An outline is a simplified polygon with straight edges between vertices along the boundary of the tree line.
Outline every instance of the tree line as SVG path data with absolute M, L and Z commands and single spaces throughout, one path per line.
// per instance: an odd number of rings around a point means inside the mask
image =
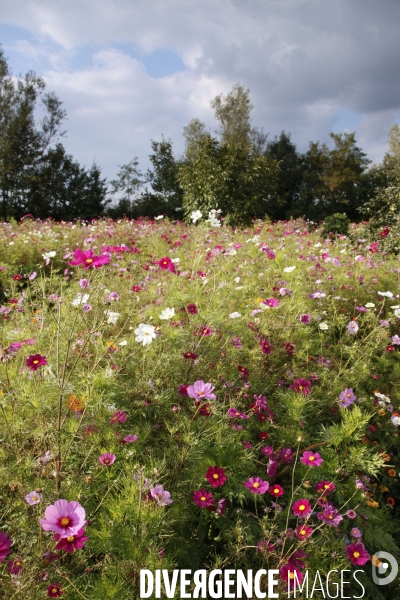
M 4 54 L 0 47 L 0 220 L 19 219 L 27 214 L 40 218 L 51 217 L 56 220 L 90 219 L 105 215 L 115 218 L 155 217 L 162 214 L 173 219 L 187 218 L 193 210 L 207 211 L 218 207 L 230 225 L 248 224 L 253 218 L 287 219 L 301 216 L 314 221 L 320 221 L 335 213 L 344 213 L 353 221 L 361 220 L 364 206 L 368 207 L 378 193 L 390 186 L 399 163 L 400 133 L 398 125 L 394 125 L 389 132 L 389 150 L 381 165 L 373 165 L 356 142 L 355 133 L 331 134 L 333 149 L 321 142 L 310 142 L 308 150 L 303 153 L 298 151 L 288 132 L 284 132 L 272 139 L 262 130 L 252 127 L 250 92 L 237 83 L 226 96 L 220 94 L 211 102 L 218 128 L 213 135 L 199 119 L 192 119 L 184 129 L 185 149 L 183 156 L 174 156 L 171 140 L 151 141 L 151 168 L 142 174 L 137 157 L 119 168 L 116 178 L 109 182 L 102 176 L 100 166 L 94 163 L 88 170 L 67 153 L 61 141 L 65 133 L 62 127 L 66 115 L 61 103 L 54 93 L 47 92 L 43 79 L 30 72 L 15 82 L 11 76 Z M 36 118 L 39 107 L 43 116 Z

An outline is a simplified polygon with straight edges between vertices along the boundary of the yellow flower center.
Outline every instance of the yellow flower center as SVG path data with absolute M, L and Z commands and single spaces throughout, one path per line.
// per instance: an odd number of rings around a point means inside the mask
M 57 588 L 53 588 L 52 590 L 52 594 L 53 592 L 54 594 L 58 592 L 59 590 Z
M 353 553 L 354 558 L 359 558 L 360 554 L 360 553 L 356 551 L 356 552 Z
M 67 539 L 68 542 L 73 542 L 75 538 L 73 537 L 75 536 L 68 536 Z
M 203 391 L 199 391 L 198 394 L 200 396 L 204 395 L 204 392 Z
M 63 517 L 62 519 L 61 517 L 60 524 L 65 527 L 69 525 L 70 523 L 70 519 L 67 517 Z
M 315 460 L 315 457 L 314 456 L 310 456 L 309 459 L 311 461 Z
M 39 360 L 35 359 L 33 362 L 33 364 L 39 364 Z
M 257 489 L 259 488 L 260 484 L 257 482 L 253 484 L 253 487 Z
M 219 477 L 220 476 L 216 473 L 214 473 L 213 476 L 214 479 L 218 479 Z
M 205 501 L 206 499 L 205 495 L 204 497 L 203 495 L 200 499 L 202 500 L 200 501 Z
M 333 516 L 331 515 L 329 515 L 328 519 L 331 520 L 333 520 Z
M 89 258 L 88 259 L 87 258 L 85 262 L 88 264 L 91 264 L 93 261 L 93 259 Z
M 32 501 L 35 501 L 39 498 L 37 496 L 32 496 Z
M 106 464 L 108 464 L 110 461 L 110 459 L 105 459 L 104 462 Z
M 304 529 L 300 531 L 301 536 L 302 535 L 306 535 L 306 530 Z
M 276 488 L 273 490 L 275 494 L 279 494 L 280 490 L 277 488 Z
M 301 511 L 305 510 L 306 506 L 302 504 L 302 505 L 299 506 L 299 510 L 301 510 Z
M 291 572 L 289 572 L 289 577 L 290 579 L 294 579 L 294 572 L 289 571 Z

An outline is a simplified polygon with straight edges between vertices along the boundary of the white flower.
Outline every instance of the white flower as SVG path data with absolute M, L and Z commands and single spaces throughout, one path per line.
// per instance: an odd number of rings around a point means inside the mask
M 229 314 L 229 318 L 233 319 L 241 317 L 241 313 L 237 312 L 232 312 L 234 313 Z
M 329 328 L 327 323 L 325 322 L 323 322 L 319 324 L 319 328 L 324 331 L 328 330 L 328 328 Z
M 234 278 L 235 283 L 239 283 L 241 278 L 239 276 L 237 277 Z
M 322 246 L 323 245 L 319 242 L 318 242 L 313 246 L 316 248 L 318 248 Z
M 120 340 L 122 341 L 118 342 L 118 345 L 122 346 L 126 346 L 128 342 L 125 340 Z
M 391 298 L 393 297 L 393 293 L 389 291 L 385 292 L 382 292 L 378 291 L 378 295 L 386 297 Z
M 400 309 L 395 309 L 394 311 L 394 315 L 399 318 L 400 318 Z
M 48 259 L 54 258 L 56 255 L 56 251 L 49 251 L 51 252 L 43 253 L 42 254 L 43 259 L 47 260 Z
M 370 302 L 368 303 L 366 303 L 365 306 L 367 308 L 374 308 L 375 306 L 375 304 Z
M 162 320 L 168 320 L 174 317 L 175 315 L 175 310 L 176 309 L 167 307 L 167 308 L 163 310 L 159 317 Z
M 155 221 L 156 219 L 157 221 L 164 218 L 164 216 L 162 215 L 158 215 L 160 216 L 155 217 Z
M 283 272 L 288 273 L 289 273 L 295 270 L 296 268 L 296 266 L 291 266 L 293 267 L 287 267 L 283 269 Z
M 135 341 L 140 343 L 141 342 L 143 346 L 147 345 L 152 343 L 152 341 L 156 336 L 155 327 L 151 325 L 147 325 L 142 323 L 136 328 L 134 332 L 136 336 Z
M 107 323 L 109 324 L 113 324 L 115 325 L 117 321 L 120 316 L 120 313 L 116 312 L 108 311 L 110 310 L 105 310 L 104 313 L 107 317 Z
M 195 223 L 202 217 L 202 214 L 200 210 L 196 210 L 191 213 L 190 219 Z
M 87 303 L 90 296 L 88 295 L 90 294 L 84 294 L 78 293 L 76 298 L 71 302 L 71 305 L 74 307 L 78 307 L 82 305 Z
M 176 264 L 180 263 L 180 258 L 176 257 L 178 258 L 172 258 L 171 261 L 172 263 Z

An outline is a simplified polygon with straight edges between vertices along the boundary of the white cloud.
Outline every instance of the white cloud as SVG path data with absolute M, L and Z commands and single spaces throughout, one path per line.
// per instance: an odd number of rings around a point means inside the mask
M 334 128 L 340 109 L 362 116 L 357 131 L 357 141 L 373 160 L 379 160 L 386 150 L 386 134 L 389 127 L 400 115 L 400 86 L 398 74 L 400 3 L 396 0 L 385 0 L 385 9 L 374 0 L 271 0 L 267 2 L 234 0 L 146 0 L 96 0 L 57 0 L 14 0 L 10 2 L 1 1 L 1 22 L 29 30 L 30 40 L 21 40 L 21 30 L 16 30 L 14 50 L 26 58 L 26 70 L 33 68 L 42 73 L 50 88 L 58 94 L 68 112 L 66 147 L 79 161 L 89 166 L 94 157 L 109 177 L 115 174 L 117 166 L 138 155 L 142 166 L 147 166 L 151 138 L 171 137 L 177 154 L 183 151 L 182 128 L 193 116 L 203 120 L 213 132 L 216 128 L 209 102 L 219 93 L 227 93 L 237 81 L 250 88 L 253 106 L 253 123 L 274 135 L 284 129 L 292 133 L 292 139 L 303 152 L 311 140 L 329 141 L 328 133 Z M 172 51 L 179 55 L 185 65 L 185 70 L 157 79 L 147 73 L 144 64 L 146 55 L 162 50 Z

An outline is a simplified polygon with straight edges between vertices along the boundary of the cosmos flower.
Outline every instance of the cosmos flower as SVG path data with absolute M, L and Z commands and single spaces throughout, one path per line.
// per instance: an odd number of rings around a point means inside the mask
M 216 396 L 211 392 L 216 388 L 210 383 L 206 383 L 202 380 L 198 380 L 192 385 L 188 385 L 187 393 L 190 398 L 194 398 L 197 403 L 203 400 L 215 400 Z
M 117 456 L 111 453 L 103 453 L 99 458 L 99 462 L 102 464 L 106 466 L 111 466 L 115 461 L 116 457 Z
M 196 505 L 202 508 L 205 508 L 210 506 L 214 503 L 214 499 L 212 495 L 212 493 L 208 492 L 204 489 L 200 489 L 202 490 L 198 490 L 194 491 L 193 496 L 193 500 Z
M 116 324 L 119 317 L 121 316 L 120 313 L 107 310 L 105 310 L 104 313 L 106 315 L 108 324 Z
M 74 252 L 74 260 L 68 262 L 69 265 L 74 266 L 83 266 L 85 270 L 91 267 L 97 269 L 104 265 L 109 264 L 110 260 L 110 256 L 103 254 L 99 256 L 95 256 L 91 249 L 84 251 L 78 248 Z
M 349 333 L 355 335 L 358 331 L 359 327 L 356 321 L 353 320 L 349 322 L 347 326 L 347 331 L 348 329 Z
M 340 406 L 343 408 L 346 408 L 355 402 L 356 398 L 352 388 L 346 388 L 345 390 L 340 393 L 338 401 Z
M 41 367 L 47 364 L 47 359 L 46 357 L 39 354 L 34 354 L 36 355 L 30 355 L 26 360 L 26 366 L 30 368 L 31 371 L 35 371 Z
M 63 499 L 58 499 L 53 505 L 49 505 L 45 510 L 45 517 L 39 520 L 44 531 L 53 531 L 62 537 L 66 537 L 77 534 L 80 529 L 85 525 L 85 509 L 76 501 L 69 502 Z
M 306 499 L 300 499 L 295 502 L 292 507 L 292 512 L 293 510 L 294 515 L 302 518 L 306 517 L 311 513 L 312 509 L 310 502 Z
M 356 544 L 349 544 L 346 549 L 346 555 L 349 559 L 353 565 L 363 565 L 370 560 L 370 556 L 366 550 L 363 543 L 359 542 L 354 543 Z
M 281 496 L 284 494 L 284 490 L 283 487 L 277 484 L 270 486 L 268 493 L 276 498 Z
M 176 269 L 174 264 L 170 258 L 168 257 L 163 257 L 165 258 L 161 258 L 158 262 L 158 266 L 163 270 L 167 270 L 171 272 L 175 272 Z
M 73 553 L 75 549 L 81 549 L 84 545 L 88 539 L 88 538 L 85 534 L 84 528 L 81 528 L 76 534 L 64 537 L 57 533 L 55 534 L 54 539 L 57 543 L 55 547 L 56 550 L 63 550 L 69 553 Z
M 173 308 L 169 308 L 169 307 L 165 309 L 164 309 L 160 315 L 159 318 L 162 320 L 168 320 L 174 317 L 175 315 L 175 309 Z
M 190 216 L 190 220 L 191 219 L 193 223 L 195 223 L 203 216 L 200 210 L 195 210 L 197 211 L 192 211 L 192 212 Z
M 57 583 L 53 584 L 50 584 L 47 589 L 47 596 L 51 598 L 56 598 L 61 597 L 63 593 L 61 584 Z
M 343 519 L 343 517 L 335 507 L 329 505 L 321 512 L 317 513 L 317 518 L 325 523 L 329 526 L 338 527 L 340 523 Z
M 320 455 L 318 452 L 314 453 L 310 451 L 305 451 L 300 459 L 300 460 L 304 465 L 312 467 L 316 466 L 320 466 L 324 461 L 324 460 Z
M 325 322 L 323 322 L 319 324 L 319 329 L 323 331 L 325 331 L 329 329 L 329 327 L 327 323 Z
M 258 477 L 250 477 L 248 481 L 244 481 L 243 483 L 246 488 L 253 494 L 263 494 L 267 492 L 269 488 L 269 482 L 265 481 Z
M 1 532 L 0 533 L 0 564 L 4 558 L 13 551 L 11 549 L 12 541 L 5 533 Z
M 31 506 L 40 503 L 40 502 L 42 498 L 42 494 L 39 493 L 35 491 L 30 491 L 25 497 L 26 502 Z
M 140 343 L 141 342 L 143 346 L 147 345 L 152 343 L 152 340 L 156 338 L 155 327 L 151 325 L 147 325 L 142 323 L 134 331 L 136 336 L 135 341 Z
M 159 506 L 166 506 L 172 503 L 173 501 L 170 497 L 170 492 L 166 491 L 162 485 L 161 484 L 157 484 L 152 488 L 150 490 L 150 494 L 153 499 L 156 500 Z
M 293 384 L 290 385 L 290 388 L 295 389 L 296 393 L 301 393 L 302 395 L 307 396 L 309 395 L 311 386 L 311 382 L 310 381 L 305 379 L 306 378 L 298 378 L 294 380 Z
M 234 319 L 241 317 L 241 313 L 237 312 L 234 312 L 229 314 L 229 318 Z
M 304 540 L 308 538 L 311 534 L 313 530 L 312 527 L 305 525 L 299 525 L 296 529 L 295 531 L 296 535 L 299 540 Z
M 223 468 L 216 466 L 212 467 L 209 467 L 206 473 L 205 472 L 205 477 L 210 485 L 215 488 L 225 485 L 224 484 L 227 479 L 227 476 L 225 475 L 225 471 Z

